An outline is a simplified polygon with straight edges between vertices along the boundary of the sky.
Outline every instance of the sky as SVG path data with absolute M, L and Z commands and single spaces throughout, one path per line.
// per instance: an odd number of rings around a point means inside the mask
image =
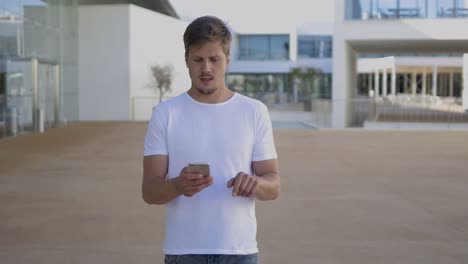
M 273 24 L 281 24 L 300 25 L 309 22 L 317 22 L 322 23 L 333 22 L 334 16 L 334 0 L 288 0 L 284 1 L 264 0 L 169 0 L 178 13 L 184 20 L 190 20 L 186 18 L 194 18 L 205 15 L 215 15 L 232 25 L 255 23 L 263 22 Z

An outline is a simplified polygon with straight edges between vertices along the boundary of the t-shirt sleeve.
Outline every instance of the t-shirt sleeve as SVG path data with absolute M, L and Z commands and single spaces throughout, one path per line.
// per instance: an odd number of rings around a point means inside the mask
M 255 141 L 254 145 L 253 154 L 253 161 L 259 161 L 273 159 L 277 159 L 277 154 L 274 142 L 271 119 L 269 115 L 268 108 L 262 103 L 261 106 L 258 110 L 256 121 Z
M 147 130 L 145 138 L 144 147 L 144 156 L 157 155 L 168 155 L 167 140 L 167 128 L 166 124 L 167 124 L 166 120 L 167 118 L 161 111 L 158 107 L 155 107 L 152 114 Z

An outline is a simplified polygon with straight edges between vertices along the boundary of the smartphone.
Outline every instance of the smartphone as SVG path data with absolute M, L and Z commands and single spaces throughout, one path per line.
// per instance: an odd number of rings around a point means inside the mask
M 199 173 L 204 175 L 205 176 L 210 176 L 210 167 L 209 163 L 203 162 L 196 162 L 192 163 L 189 163 L 188 166 L 188 171 L 192 173 Z

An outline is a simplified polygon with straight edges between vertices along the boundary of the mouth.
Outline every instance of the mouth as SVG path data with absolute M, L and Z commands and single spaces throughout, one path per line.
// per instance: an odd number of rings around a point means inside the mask
M 214 78 L 211 76 L 202 76 L 204 77 L 200 77 L 200 81 L 201 80 L 203 84 L 208 84 L 212 81 L 213 81 Z

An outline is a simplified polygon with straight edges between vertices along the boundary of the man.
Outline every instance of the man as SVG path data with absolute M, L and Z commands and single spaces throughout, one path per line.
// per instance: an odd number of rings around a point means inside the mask
M 231 91 L 225 84 L 225 72 L 230 60 L 231 35 L 226 25 L 219 18 L 207 16 L 194 20 L 187 28 L 184 34 L 185 58 L 191 80 L 191 87 L 189 91 L 158 105 L 154 108 L 145 139 L 144 158 L 144 173 L 142 190 L 143 200 L 149 204 L 166 204 L 166 238 L 164 243 L 165 263 L 191 264 L 202 263 L 230 263 L 234 264 L 258 263 L 258 253 L 256 237 L 255 199 L 272 200 L 279 196 L 280 190 L 280 181 L 277 158 L 268 111 L 265 105 L 258 101 Z M 210 164 L 211 175 L 189 172 L 187 165 L 192 162 L 206 162 Z

